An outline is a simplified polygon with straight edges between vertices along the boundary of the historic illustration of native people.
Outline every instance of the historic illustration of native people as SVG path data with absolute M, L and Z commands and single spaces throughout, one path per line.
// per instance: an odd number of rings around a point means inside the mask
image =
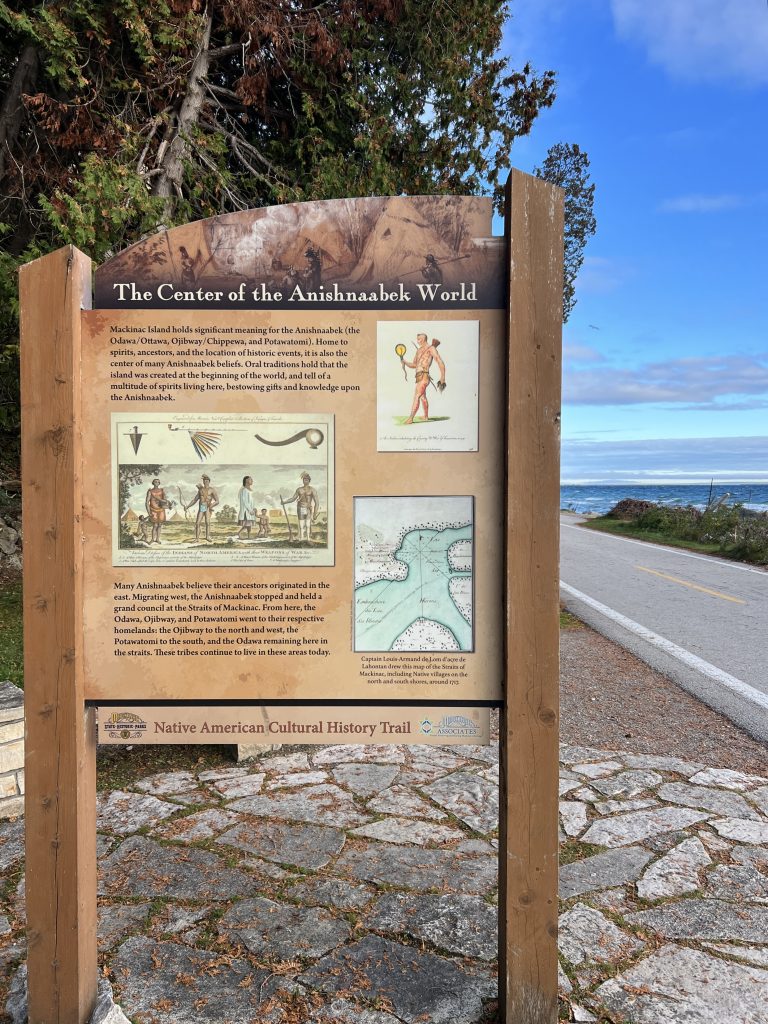
M 475 320 L 424 320 L 418 321 L 379 321 L 377 328 L 377 446 L 379 451 L 476 451 L 478 443 L 479 322 Z
M 276 414 L 191 414 L 154 412 L 143 415 L 113 413 L 112 418 L 113 491 L 113 564 L 130 566 L 187 565 L 332 565 L 334 558 L 334 423 L 332 415 Z M 127 424 L 143 434 L 139 452 L 135 450 Z

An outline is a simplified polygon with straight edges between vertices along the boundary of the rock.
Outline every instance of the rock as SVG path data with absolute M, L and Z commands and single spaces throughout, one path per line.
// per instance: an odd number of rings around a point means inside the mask
M 218 834 L 238 820 L 239 815 L 217 808 L 208 809 L 185 817 L 181 817 L 158 827 L 153 830 L 153 835 L 164 839 L 187 842 L 193 842 L 210 838 Z
M 399 767 L 391 765 L 365 764 L 338 765 L 333 771 L 333 775 L 338 783 L 358 795 L 368 797 L 380 792 L 390 786 L 399 772 Z
M 217 793 L 227 800 L 244 797 L 251 796 L 260 792 L 266 775 L 262 772 L 213 780 L 213 786 Z
M 731 857 L 736 863 L 745 864 L 751 864 L 761 870 L 768 872 L 768 849 L 756 846 L 735 846 L 732 850 Z
M 568 836 L 573 837 L 577 836 L 587 827 L 587 807 L 585 803 L 578 801 L 559 801 L 559 811 L 563 829 Z
M 238 870 L 226 868 L 221 858 L 205 850 L 168 848 L 143 837 L 132 837 L 124 842 L 102 862 L 99 895 L 122 896 L 126 892 L 141 897 L 183 900 L 203 900 L 224 901 L 251 894 L 253 887 L 252 878 Z
M 167 934 L 177 934 L 187 931 L 196 925 L 212 911 L 212 905 L 201 907 L 174 906 L 170 904 L 165 904 L 160 913 L 152 922 L 152 931 L 156 936 Z
M 757 845 L 768 844 L 768 822 L 763 823 L 737 818 L 726 818 L 712 821 L 711 825 L 719 834 L 737 842 Z
M 155 796 L 172 795 L 186 792 L 197 788 L 197 779 L 191 772 L 181 771 L 180 772 L 160 773 L 146 778 L 133 785 L 136 789 Z
M 343 745 L 339 744 L 318 749 L 312 756 L 312 760 L 315 765 L 335 765 L 353 762 L 370 762 L 382 764 L 393 764 L 400 765 L 405 762 L 405 755 L 403 750 L 395 745 L 381 745 L 367 744 L 353 745 L 347 744 Z
M 420 896 L 412 894 L 386 893 L 374 906 L 367 917 L 366 927 L 381 931 L 406 934 L 420 941 L 424 940 L 447 952 L 489 961 L 496 957 L 498 949 L 498 910 L 477 897 L 451 894 Z
M 572 770 L 582 776 L 591 780 L 598 779 L 608 776 L 618 771 L 624 767 L 622 763 L 612 760 L 605 760 L 594 763 L 580 763 L 572 764 Z
M 220 837 L 216 842 L 252 853 L 266 860 L 310 870 L 317 870 L 325 866 L 343 848 L 345 841 L 344 833 L 338 830 L 321 826 L 301 825 L 268 822 L 255 824 L 243 822 Z
M 405 818 L 384 818 L 350 831 L 354 835 L 400 845 L 443 845 L 464 837 L 464 833 L 454 828 L 430 822 L 423 822 Z
M 118 790 L 107 794 L 100 794 L 97 799 L 97 829 L 121 835 L 126 835 L 156 824 L 179 811 L 179 807 L 149 795 L 140 795 Z
M 751 947 L 725 943 L 718 943 L 706 942 L 701 945 L 707 948 L 727 956 L 742 960 L 753 965 L 763 967 L 768 967 L 768 948 L 764 947 Z
M 151 908 L 151 903 L 143 903 L 122 905 L 118 904 L 107 905 L 98 907 L 98 945 L 101 952 L 111 949 L 125 936 L 130 933 L 138 930 L 147 919 Z
M 729 940 L 768 943 L 768 908 L 743 905 L 733 905 L 720 900 L 691 898 L 656 908 L 628 915 L 627 920 L 636 925 L 653 930 L 663 937 L 673 939 Z
M 121 1002 L 129 1016 L 146 1020 L 161 1020 L 163 1024 L 197 1024 L 203 1020 L 212 1024 L 252 1024 L 263 995 L 262 986 L 271 977 L 267 970 L 254 967 L 246 960 L 181 945 L 174 942 L 159 942 L 146 937 L 134 937 L 123 944 L 113 962 L 114 975 L 120 979 Z
M 366 999 L 387 1001 L 396 1016 L 409 1024 L 427 1020 L 432 1024 L 477 1024 L 483 1015 L 483 999 L 495 995 L 495 986 L 490 977 L 471 973 L 453 961 L 375 936 L 367 936 L 361 940 L 324 958 L 297 979 L 303 984 L 326 993 L 349 990 L 364 991 Z
M 369 800 L 367 805 L 368 809 L 379 813 L 430 820 L 440 820 L 445 819 L 447 815 L 416 794 L 406 786 L 398 785 L 384 791 L 373 799 Z
M 289 889 L 285 890 L 287 896 L 309 906 L 316 905 L 328 906 L 343 911 L 357 911 L 369 904 L 376 894 L 375 890 L 365 885 L 354 885 L 340 879 L 315 877 L 317 878 L 306 878 Z
M 562 796 L 575 789 L 581 785 L 581 779 L 562 778 L 562 776 L 559 781 L 559 796 Z
M 768 878 L 752 865 L 732 866 L 720 865 L 712 871 L 709 877 L 706 893 L 708 897 L 718 898 L 736 902 L 748 901 L 758 903 L 768 903 Z
M 272 791 L 277 789 L 292 788 L 321 784 L 327 782 L 328 776 L 325 771 L 317 770 L 319 771 L 291 772 L 281 775 L 266 783 L 265 790 Z
M 561 865 L 559 886 L 560 898 L 566 900 L 576 896 L 602 889 L 614 887 L 635 880 L 653 855 L 640 847 L 631 846 L 597 854 L 583 860 Z
M 232 943 L 240 943 L 258 957 L 287 961 L 303 957 L 316 959 L 335 947 L 344 943 L 350 937 L 351 929 L 342 919 L 333 917 L 327 910 L 315 907 L 307 908 L 275 902 L 264 897 L 239 902 L 227 911 L 218 926 L 218 932 Z
M 14 977 L 10 987 L 6 1007 L 6 1012 L 12 1024 L 28 1024 L 28 978 L 26 962 L 20 966 Z M 88 1024 L 131 1024 L 119 1006 L 114 1003 L 112 987 L 106 978 L 99 978 L 96 1003 Z
M 654 788 L 663 782 L 663 777 L 652 770 L 633 769 L 625 771 L 606 779 L 597 779 L 592 782 L 593 787 L 605 796 L 612 797 L 623 797 L 630 798 L 638 796 Z
M 473 857 L 446 850 L 396 848 L 376 844 L 365 849 L 346 850 L 336 863 L 336 871 L 364 881 L 417 890 L 460 891 L 464 893 L 484 893 L 495 887 L 497 879 L 497 857 Z
M 0 937 L 4 936 L 8 934 L 12 931 L 11 925 L 9 919 L 4 915 L 0 915 Z
M 398 1019 L 387 1013 L 366 1009 L 356 1004 L 343 999 L 338 999 L 329 1004 L 314 1011 L 309 1018 L 310 1024 L 399 1024 Z
M 684 841 L 649 867 L 637 884 L 637 894 L 646 900 L 656 900 L 665 897 L 680 896 L 698 889 L 702 886 L 699 875 L 701 869 L 711 863 L 711 859 L 705 848 L 699 839 L 691 838 Z
M 631 767 L 655 769 L 659 771 L 676 773 L 689 778 L 706 766 L 699 763 L 685 761 L 674 757 L 644 754 L 640 755 L 628 754 L 624 758 L 627 765 Z
M 450 748 L 451 753 L 459 752 L 459 756 L 465 759 L 470 759 L 485 762 L 491 764 L 498 764 L 499 760 L 499 744 L 497 740 L 488 745 L 459 744 Z
M 658 801 L 651 798 L 640 800 L 610 800 L 597 802 L 593 805 L 595 810 L 602 815 L 609 815 L 660 806 Z
M 305 753 L 299 752 L 289 754 L 277 755 L 261 758 L 259 764 L 259 768 L 268 773 L 274 772 L 285 773 L 293 771 L 308 771 L 310 768 L 309 756 Z
M 690 807 L 707 810 L 722 817 L 729 817 L 759 820 L 759 815 L 751 809 L 743 797 L 734 792 L 683 783 L 668 783 L 659 787 L 658 796 L 665 801 Z
M 369 816 L 361 813 L 350 794 L 334 785 L 328 784 L 308 787 L 298 792 L 285 793 L 272 796 L 256 796 L 238 800 L 231 805 L 232 809 L 255 816 L 320 824 L 342 828 L 349 828 L 364 824 L 371 820 Z
M 768 1003 L 768 972 L 730 963 L 694 949 L 667 945 L 598 988 L 596 995 L 613 1012 L 637 1024 L 712 1024 L 717 1021 L 732 1024 L 761 1024 L 765 1019 L 765 1008 Z
M 765 817 L 768 817 L 768 786 L 764 786 L 749 792 L 749 799 L 759 810 Z
M 207 770 L 198 774 L 198 780 L 203 783 L 216 782 L 222 780 L 246 776 L 249 772 L 248 768 L 244 766 L 233 766 L 231 767 Z
M 498 827 L 499 819 L 499 802 L 498 787 L 469 772 L 457 772 L 424 787 L 424 791 L 438 804 L 448 810 L 474 830 L 484 833 L 495 831 Z
M 662 807 L 662 808 L 633 812 L 601 820 L 594 822 L 582 838 L 584 842 L 610 847 L 617 847 L 639 842 L 653 835 L 685 827 L 708 818 L 708 814 L 684 808 Z
M 24 819 L 0 823 L 0 872 L 6 872 L 24 859 L 25 852 L 24 839 Z
M 618 758 L 618 752 L 611 750 L 602 750 L 590 747 L 569 745 L 560 743 L 560 760 L 565 763 L 573 766 L 585 762 L 602 762 L 609 759 Z M 623 757 L 619 766 L 623 767 Z
M 568 977 L 565 973 L 560 963 L 558 961 L 558 989 L 560 993 L 569 994 L 572 992 L 572 985 Z
M 583 904 L 578 904 L 560 916 L 558 945 L 561 953 L 571 964 L 578 965 L 583 963 L 614 962 L 630 957 L 645 948 L 645 943 L 624 932 L 598 911 Z
M 768 784 L 768 778 L 751 775 L 729 769 L 719 768 L 705 768 L 690 779 L 691 784 L 703 786 L 718 786 L 724 788 L 741 791 L 747 791 L 756 787 Z

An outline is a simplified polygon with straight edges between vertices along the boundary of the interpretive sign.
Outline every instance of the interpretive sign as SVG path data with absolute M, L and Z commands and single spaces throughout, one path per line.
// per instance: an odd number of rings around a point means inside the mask
M 389 197 L 300 204 L 238 213 L 161 232 L 116 255 L 96 271 L 92 303 L 90 260 L 71 247 L 29 264 L 21 273 L 23 460 L 25 563 L 26 784 L 30 1022 L 85 1023 L 96 996 L 95 726 L 103 743 L 276 741 L 450 744 L 489 742 L 489 707 L 500 707 L 500 992 L 503 1020 L 520 1024 L 554 1024 L 556 1017 L 559 351 L 562 308 L 562 202 L 557 189 L 514 171 L 507 199 L 506 236 L 492 236 L 490 199 L 471 197 Z
M 86 698 L 93 700 L 313 700 L 494 702 L 502 699 L 505 419 L 506 289 L 503 239 L 491 236 L 491 200 L 476 198 L 397 197 L 307 204 L 260 210 L 177 228 L 139 243 L 97 270 L 95 310 L 83 314 L 82 373 L 89 390 L 81 412 L 84 466 L 84 646 Z

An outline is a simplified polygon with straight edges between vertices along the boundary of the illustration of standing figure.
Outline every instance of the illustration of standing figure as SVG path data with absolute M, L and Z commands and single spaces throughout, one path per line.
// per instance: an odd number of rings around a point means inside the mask
M 152 482 L 151 488 L 147 491 L 145 503 L 148 518 L 151 525 L 151 539 L 149 543 L 160 544 L 160 537 L 162 525 L 166 522 L 166 510 L 172 507 L 173 503 L 167 499 L 160 480 L 156 478 Z
M 198 506 L 195 525 L 195 542 L 199 541 L 200 526 L 203 522 L 205 526 L 205 540 L 210 541 L 210 530 L 211 512 L 219 503 L 218 493 L 211 485 L 209 476 L 203 474 L 201 483 L 196 485 L 197 492 L 194 498 L 185 507 L 185 511 L 197 502 Z
M 416 371 L 414 396 L 410 413 L 404 424 L 412 424 L 421 404 L 424 422 L 429 419 L 429 408 L 427 396 L 427 390 L 430 383 L 434 384 L 430 375 L 430 370 L 433 360 L 437 363 L 440 373 L 440 379 L 436 386 L 439 393 L 443 392 L 446 387 L 445 379 L 446 367 L 438 352 L 440 341 L 434 338 L 429 345 L 427 334 L 422 332 L 417 334 L 417 351 L 412 362 L 403 358 L 403 364 Z
M 305 471 L 302 475 L 302 486 L 297 488 L 292 497 L 282 504 L 285 505 L 295 501 L 297 505 L 297 514 L 299 529 L 299 540 L 311 541 L 311 525 L 315 521 L 319 508 L 319 500 L 315 489 L 310 486 L 311 478 Z
M 306 282 L 310 288 L 319 288 L 321 284 L 321 277 L 322 265 L 320 252 L 311 245 L 309 245 L 304 254 L 308 265 L 305 274 Z
M 238 494 L 239 506 L 238 523 L 240 527 L 237 536 L 241 539 L 244 531 L 249 539 L 252 525 L 256 520 L 256 510 L 254 506 L 254 497 L 252 492 L 253 480 L 250 476 L 243 477 L 243 484 Z
M 443 276 L 434 254 L 428 254 L 425 260 L 425 264 L 420 270 L 425 281 L 429 283 L 443 284 Z
M 151 524 L 147 516 L 141 515 L 138 518 L 137 528 L 135 535 L 137 539 L 147 543 L 149 542 L 149 537 L 147 531 Z
M 266 537 L 270 535 L 269 515 L 266 508 L 262 508 L 258 520 L 259 526 L 258 537 Z
M 180 246 L 179 250 L 181 262 L 181 286 L 192 287 L 197 285 L 198 271 L 198 267 L 202 260 L 201 254 L 198 250 L 194 258 L 190 256 L 188 251 L 185 246 Z

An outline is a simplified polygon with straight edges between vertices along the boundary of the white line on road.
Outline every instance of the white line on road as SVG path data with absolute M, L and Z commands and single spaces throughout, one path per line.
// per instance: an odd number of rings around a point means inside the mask
M 591 533 L 604 537 L 623 542 L 657 549 L 671 554 L 717 564 L 725 568 L 734 569 L 758 574 L 768 579 L 768 573 L 764 570 L 750 567 L 722 559 L 712 555 L 700 555 L 687 552 L 671 546 L 660 545 L 650 541 L 638 540 L 620 536 L 604 531 L 591 531 L 587 528 L 561 522 L 561 528 L 577 530 L 581 533 Z
M 718 682 L 743 698 L 758 706 L 764 711 L 768 711 L 768 696 L 750 685 L 709 663 L 660 635 L 650 630 L 613 609 L 597 601 L 561 580 L 560 586 L 565 592 L 644 640 L 704 675 Z

